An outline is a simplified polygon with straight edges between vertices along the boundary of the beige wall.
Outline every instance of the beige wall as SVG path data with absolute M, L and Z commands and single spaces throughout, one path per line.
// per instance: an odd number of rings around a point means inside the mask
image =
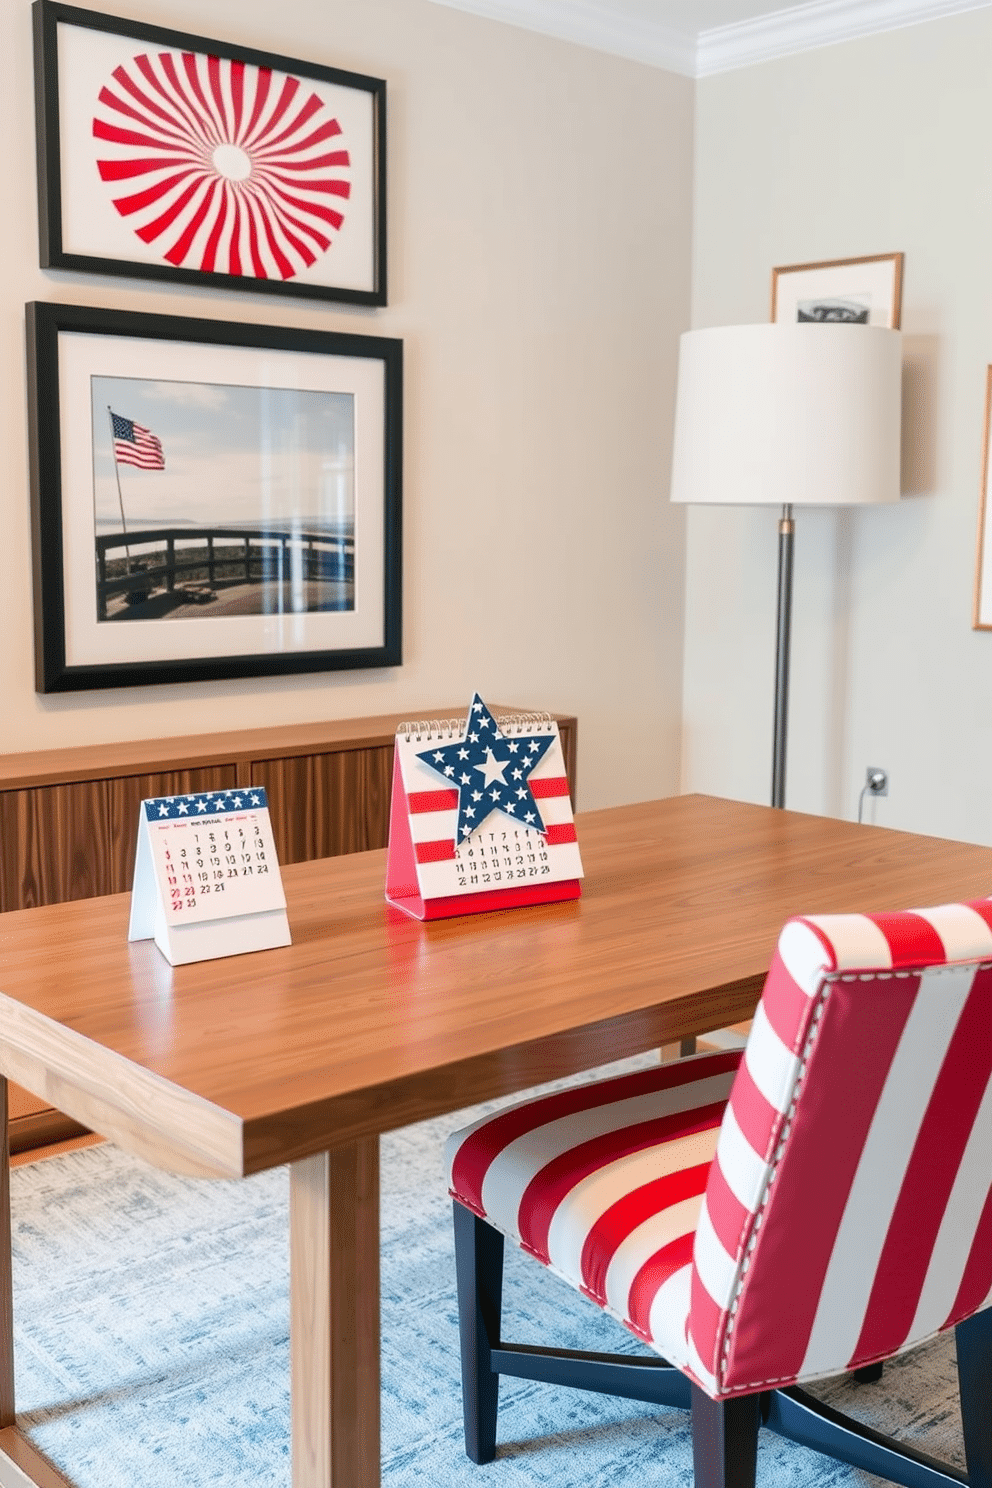
M 891 796 L 868 807 L 877 823 L 988 842 L 992 839 L 992 635 L 970 630 L 986 365 L 992 360 L 992 198 L 987 154 L 992 133 L 992 10 L 983 10 L 710 78 L 697 84 L 693 323 L 698 326 L 767 320 L 771 266 L 899 250 L 906 254 L 903 325 L 905 364 L 904 499 L 899 505 L 841 513 L 798 509 L 788 805 L 853 818 L 868 764 L 891 770 Z M 770 785 L 777 513 L 771 509 L 697 508 L 688 519 L 683 787 L 767 802 Z
M 302 721 L 392 710 L 426 711 L 472 693 L 579 714 L 581 803 L 593 806 L 669 793 L 677 788 L 682 644 L 683 519 L 666 507 L 675 344 L 688 321 L 693 84 L 684 78 L 415 0 L 182 0 L 150 0 L 118 8 L 149 21 L 387 78 L 391 305 L 379 313 L 160 287 L 38 270 L 29 0 L 0 0 L 0 133 L 7 155 L 7 230 L 0 240 L 0 352 L 5 395 L 0 406 L 0 577 L 5 637 L 0 653 L 0 752 L 249 724 Z M 406 348 L 405 553 L 405 664 L 397 670 L 39 697 L 34 693 L 23 308 L 30 298 L 401 336 Z M 465 575 L 498 523 L 527 534 L 533 558 L 511 585 Z M 645 741 L 618 769 L 616 746 L 621 723 Z

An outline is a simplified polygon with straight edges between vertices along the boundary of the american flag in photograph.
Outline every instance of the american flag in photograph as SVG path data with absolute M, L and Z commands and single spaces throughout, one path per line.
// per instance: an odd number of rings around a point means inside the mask
M 127 464 L 149 470 L 165 470 L 165 461 L 161 443 L 158 437 L 148 429 L 132 420 L 111 411 L 111 418 L 115 459 L 118 464 Z

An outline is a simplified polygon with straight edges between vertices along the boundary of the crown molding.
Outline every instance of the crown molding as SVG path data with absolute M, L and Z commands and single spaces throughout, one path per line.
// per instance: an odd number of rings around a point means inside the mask
M 696 36 L 626 12 L 605 0 L 432 0 L 437 3 L 498 22 L 526 29 L 691 77 L 704 77 L 862 37 L 988 7 L 992 0 L 814 0 L 735 23 L 705 30 Z
M 695 76 L 702 77 L 750 66 L 772 59 L 986 7 L 992 0 L 810 0 L 803 4 L 738 23 L 703 31 L 698 37 Z
M 696 36 L 626 13 L 613 6 L 593 0 L 433 0 L 440 4 L 489 19 L 547 35 L 691 77 L 696 75 Z

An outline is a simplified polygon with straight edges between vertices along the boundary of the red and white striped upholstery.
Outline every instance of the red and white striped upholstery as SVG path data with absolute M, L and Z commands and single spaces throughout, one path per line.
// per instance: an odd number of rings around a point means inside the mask
M 817 916 L 791 920 L 782 932 L 745 1051 L 708 1055 L 535 1099 L 485 1119 L 448 1140 L 451 1195 L 610 1312 L 717 1399 L 850 1370 L 906 1349 L 992 1303 L 992 900 L 898 914 Z

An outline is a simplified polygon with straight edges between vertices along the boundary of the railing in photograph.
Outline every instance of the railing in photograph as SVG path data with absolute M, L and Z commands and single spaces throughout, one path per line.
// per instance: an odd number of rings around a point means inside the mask
M 96 536 L 97 592 L 98 619 L 106 620 L 108 598 L 125 592 L 130 603 L 141 602 L 161 587 L 169 594 L 193 584 L 202 592 L 211 593 L 219 583 L 285 583 L 291 581 L 352 582 L 354 575 L 354 539 L 324 533 L 259 531 L 230 528 L 173 528 Z M 120 549 L 126 554 L 140 548 L 136 557 L 127 557 L 124 573 L 108 574 L 108 554 Z

